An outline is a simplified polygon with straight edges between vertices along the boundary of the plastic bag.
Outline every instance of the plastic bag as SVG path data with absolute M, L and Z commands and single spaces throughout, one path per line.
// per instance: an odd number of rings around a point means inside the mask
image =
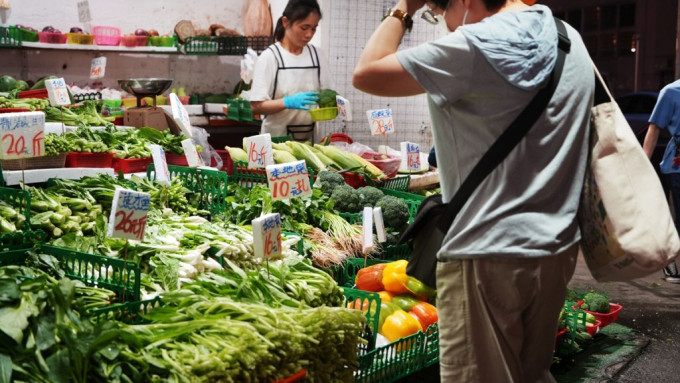
M 201 146 L 204 149 L 198 153 L 201 158 L 203 163 L 210 167 L 212 163 L 216 163 L 215 167 L 220 170 L 223 166 L 223 162 L 221 157 L 213 147 L 209 144 L 208 140 L 209 134 L 205 129 L 196 127 L 192 127 L 192 134 L 194 143 Z

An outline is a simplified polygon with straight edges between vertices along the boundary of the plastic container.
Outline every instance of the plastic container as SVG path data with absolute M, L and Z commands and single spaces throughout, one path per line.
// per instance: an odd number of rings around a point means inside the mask
M 56 44 L 65 44 L 67 40 L 67 35 L 63 33 L 42 32 L 38 32 L 39 42 L 43 43 Z
M 72 33 L 66 33 L 67 39 L 67 43 L 69 44 L 82 45 L 89 45 L 93 44 L 94 39 L 94 35 L 90 34 Z
M 602 322 L 598 320 L 596 320 L 594 324 L 591 325 L 587 324 L 586 327 L 587 332 L 592 336 L 593 336 L 598 333 L 601 327 L 603 327 L 602 324 Z
M 114 153 L 101 153 L 79 152 L 72 152 L 67 154 L 65 163 L 66 167 L 74 167 L 97 168 L 111 168 L 114 155 Z
M 37 31 L 33 31 L 21 28 L 18 28 L 18 29 L 20 33 L 20 38 L 22 42 L 38 42 L 39 40 L 38 32 Z
M 601 327 L 604 327 L 616 321 L 621 310 L 622 306 L 614 303 L 610 303 L 610 313 L 601 313 L 584 310 L 588 313 L 592 314 L 597 320 L 601 322 Z
M 147 43 L 147 44 L 151 46 L 166 47 L 171 47 L 175 45 L 176 44 L 176 40 L 174 36 L 149 36 Z
M 122 104 L 124 108 L 132 108 L 137 106 L 137 98 L 135 97 L 126 97 L 121 100 Z
M 14 26 L 7 27 L 0 27 L 0 47 L 20 47 L 22 42 L 21 35 L 21 29 Z M 37 40 L 37 34 L 36 37 Z
M 121 32 L 119 28 L 110 26 L 93 26 L 92 31 L 94 36 L 94 40 L 97 45 L 108 46 L 115 46 L 119 45 Z
M 180 155 L 174 154 L 175 153 L 166 152 L 165 155 L 167 164 L 169 165 L 182 166 L 188 166 L 188 161 L 185 155 L 184 154 Z
M 148 166 L 153 162 L 152 158 L 136 158 L 122 159 L 114 158 L 112 161 L 112 166 L 116 174 L 120 171 L 126 174 L 131 173 L 146 172 Z
M 329 136 L 324 137 L 321 141 L 324 142 L 322 141 L 330 140 L 331 144 L 333 142 L 345 142 L 349 144 L 351 144 L 355 141 L 349 136 L 345 134 L 341 133 L 333 133 Z
M 118 99 L 116 100 L 102 100 L 102 111 L 105 110 L 109 111 L 110 116 L 119 117 L 119 116 L 123 116 L 123 112 L 121 107 L 122 103 L 122 100 Z
M 396 176 L 400 166 L 401 162 L 401 156 L 396 156 L 374 152 L 364 152 L 361 156 L 372 164 L 377 167 L 385 174 L 387 178 L 391 178 Z
M 223 36 L 219 37 L 203 36 L 196 36 L 194 37 L 188 37 L 184 42 L 184 49 L 186 54 L 203 55 L 243 55 L 247 53 L 248 42 L 245 36 Z
M 312 120 L 316 122 L 319 121 L 323 121 L 335 119 L 337 117 L 338 111 L 337 107 L 332 107 L 328 108 L 324 108 L 314 109 L 309 110 Z
M 406 192 L 410 185 L 410 175 L 406 175 L 402 176 L 399 176 L 382 180 L 376 181 L 377 186 L 382 189 L 387 189 Z
M 120 44 L 124 46 L 129 47 L 146 46 L 147 42 L 148 36 L 129 35 L 125 35 L 121 37 Z
M 222 160 L 223 164 L 221 169 L 220 170 L 227 172 L 228 176 L 233 174 L 233 162 L 227 150 L 216 150 L 217 154 L 219 155 Z M 216 163 L 211 163 L 212 167 L 216 165 Z

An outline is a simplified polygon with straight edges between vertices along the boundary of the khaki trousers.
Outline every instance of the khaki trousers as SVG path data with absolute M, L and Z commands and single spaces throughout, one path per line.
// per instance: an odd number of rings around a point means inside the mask
M 559 314 L 564 302 L 567 284 L 573 275 L 576 264 L 578 245 L 557 256 L 535 258 L 494 258 L 440 262 L 437 266 L 437 277 L 441 382 L 469 382 L 492 383 L 517 382 L 526 383 L 555 381 L 549 371 L 554 350 Z

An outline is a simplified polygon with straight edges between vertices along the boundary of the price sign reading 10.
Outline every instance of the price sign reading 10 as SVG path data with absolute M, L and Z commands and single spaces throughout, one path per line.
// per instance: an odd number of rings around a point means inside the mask
M 253 236 L 254 254 L 266 260 L 281 254 L 281 221 L 279 213 L 272 213 L 260 217 L 252 221 Z
M 16 159 L 34 157 L 39 157 L 44 155 L 44 137 L 45 115 L 43 112 L 20 112 L 18 113 L 8 113 L 0 114 L 0 138 L 1 142 L 0 151 L 0 159 Z
M 113 200 L 107 235 L 110 237 L 130 239 L 141 241 L 143 240 L 150 200 L 150 194 L 119 188 L 115 190 Z
M 273 199 L 278 200 L 311 195 L 312 191 L 305 160 L 281 164 L 269 165 L 266 168 L 268 183 L 271 193 Z

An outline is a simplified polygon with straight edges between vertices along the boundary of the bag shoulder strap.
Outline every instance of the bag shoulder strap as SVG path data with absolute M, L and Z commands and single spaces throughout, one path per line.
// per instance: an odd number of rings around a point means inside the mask
M 561 20 L 554 18 L 558 32 L 558 57 L 550 77 L 548 84 L 537 93 L 528 105 L 506 130 L 495 141 L 466 178 L 453 197 L 446 210 L 439 218 L 439 226 L 448 228 L 474 191 L 481 183 L 507 156 L 528 132 L 545 110 L 556 88 L 563 69 L 566 55 L 570 50 L 571 44 L 566 28 Z

